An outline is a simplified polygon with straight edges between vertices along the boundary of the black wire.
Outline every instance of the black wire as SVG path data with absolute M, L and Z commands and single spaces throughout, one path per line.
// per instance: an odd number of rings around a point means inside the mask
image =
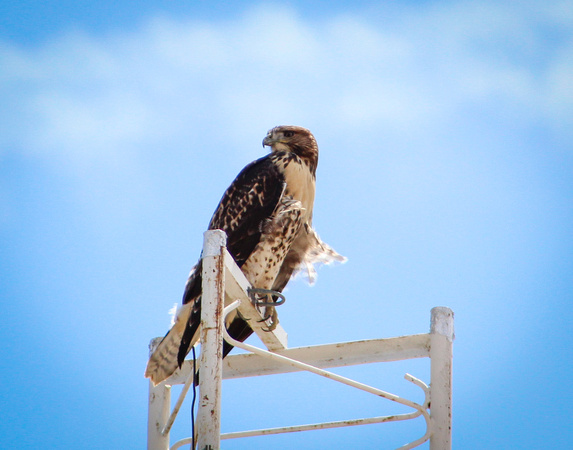
M 192 438 L 192 445 L 191 450 L 195 450 L 196 446 L 195 439 L 195 424 L 194 409 L 196 398 L 196 359 L 195 346 L 192 347 L 193 365 L 193 394 L 191 408 L 191 416 Z

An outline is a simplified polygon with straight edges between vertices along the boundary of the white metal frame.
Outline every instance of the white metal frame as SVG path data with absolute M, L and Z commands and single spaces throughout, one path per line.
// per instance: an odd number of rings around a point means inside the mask
M 228 439 L 413 419 L 423 415 L 427 425 L 425 435 L 399 448 L 409 450 L 430 439 L 430 450 L 451 450 L 452 366 L 452 350 L 454 337 L 453 312 L 447 307 L 432 308 L 430 333 L 391 338 L 349 342 L 287 349 L 287 334 L 280 325 L 270 333 L 259 309 L 252 304 L 247 293 L 250 285 L 226 249 L 226 236 L 220 229 L 205 232 L 203 251 L 203 277 L 201 349 L 196 443 L 201 450 L 219 449 L 221 440 Z M 404 405 L 414 409 L 410 413 L 396 415 L 220 434 L 221 388 L 222 379 L 286 373 L 303 370 L 311 372 Z M 420 387 L 425 393 L 424 403 L 420 404 L 324 370 L 328 368 L 367 363 L 394 361 L 429 356 L 431 363 L 431 386 L 406 373 L 405 378 Z M 191 361 L 185 361 L 182 367 L 167 380 L 154 387 L 150 381 L 148 423 L 148 450 L 174 450 L 192 443 L 191 437 L 181 440 L 169 447 L 169 432 L 194 377 Z M 233 340 L 224 328 L 224 317 L 236 308 L 247 320 L 268 350 Z M 222 360 L 223 337 L 234 346 L 247 350 L 247 354 L 231 355 Z M 171 413 L 170 388 L 178 384 L 185 385 Z M 159 342 L 158 338 L 151 341 L 151 350 Z

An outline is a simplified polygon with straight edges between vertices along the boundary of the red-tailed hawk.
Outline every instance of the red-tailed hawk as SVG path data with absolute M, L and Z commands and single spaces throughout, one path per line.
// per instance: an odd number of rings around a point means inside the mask
M 314 277 L 314 264 L 346 260 L 322 241 L 311 226 L 315 193 L 315 177 L 318 160 L 318 147 L 314 136 L 305 128 L 294 126 L 279 126 L 269 130 L 262 144 L 271 148 L 271 153 L 247 165 L 239 174 L 224 194 L 209 224 L 209 229 L 221 229 L 227 233 L 227 249 L 253 287 L 282 291 L 295 272 L 306 269 L 311 283 Z M 186 284 L 182 306 L 178 312 L 173 326 L 150 357 L 145 374 L 156 384 L 168 378 L 182 363 L 190 349 L 199 340 L 201 279 L 201 260 L 192 270 Z M 248 324 L 237 314 L 231 314 L 226 325 L 231 336 L 243 342 L 253 332 Z M 224 342 L 223 356 L 227 355 L 233 347 Z

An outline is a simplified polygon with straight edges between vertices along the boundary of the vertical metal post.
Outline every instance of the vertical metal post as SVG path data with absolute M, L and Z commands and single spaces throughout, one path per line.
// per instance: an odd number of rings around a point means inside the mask
M 148 425 L 148 450 L 169 450 L 169 433 L 162 434 L 163 428 L 169 417 L 171 400 L 170 395 L 171 387 L 161 383 L 155 387 L 150 380 L 149 385 Z M 150 356 L 155 347 L 161 340 L 161 338 L 155 338 L 150 345 Z
M 452 400 L 452 352 L 454 336 L 454 315 L 452 310 L 446 307 L 433 307 L 431 313 L 430 348 L 431 370 L 431 395 L 430 412 L 432 427 L 432 434 L 430 440 L 430 450 L 451 450 Z
M 197 420 L 198 450 L 218 450 L 220 446 L 220 422 L 222 371 L 223 321 L 224 291 L 224 258 L 222 249 L 226 247 L 226 234 L 220 230 L 211 230 L 204 233 L 204 239 L 202 259 L 201 342 L 201 358 L 200 363 L 198 416 Z

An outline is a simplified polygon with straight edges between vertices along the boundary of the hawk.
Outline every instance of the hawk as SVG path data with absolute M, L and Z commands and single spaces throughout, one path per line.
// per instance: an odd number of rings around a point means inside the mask
M 343 262 L 347 260 L 322 241 L 312 227 L 312 221 L 318 151 L 316 140 L 309 130 L 296 126 L 277 126 L 268 132 L 262 143 L 271 148 L 271 153 L 247 165 L 239 174 L 225 192 L 209 224 L 209 229 L 221 229 L 227 234 L 227 249 L 253 287 L 281 292 L 295 273 L 306 269 L 311 284 L 315 276 L 314 263 L 328 264 L 335 261 Z M 189 351 L 198 341 L 200 324 L 201 260 L 191 271 L 185 287 L 182 304 L 174 320 L 173 326 L 154 351 L 148 362 L 145 374 L 155 384 L 167 379 L 183 362 Z M 237 313 L 228 315 L 226 325 L 231 337 L 243 342 L 253 332 L 246 321 Z M 233 347 L 224 341 L 223 358 Z M 273 323 L 279 323 L 272 310 Z

